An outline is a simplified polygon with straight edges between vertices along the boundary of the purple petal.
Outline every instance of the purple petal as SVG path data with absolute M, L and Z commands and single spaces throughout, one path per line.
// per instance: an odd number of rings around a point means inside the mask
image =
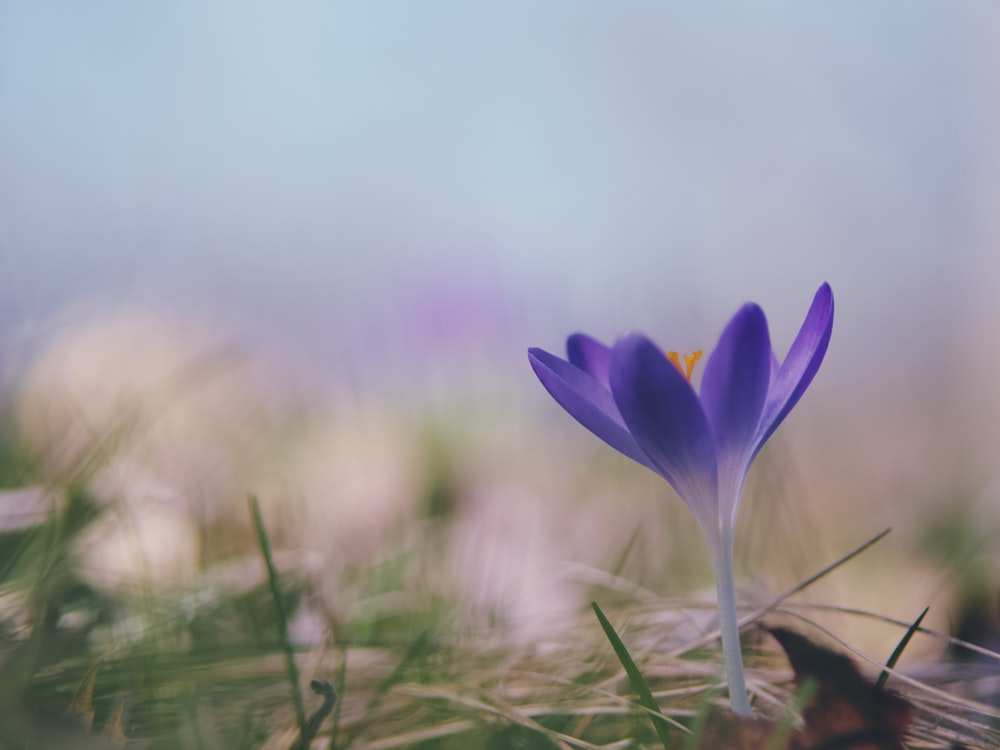
M 625 423 L 640 447 L 649 457 L 657 472 L 667 479 L 690 507 L 703 525 L 716 519 L 716 498 L 717 476 L 715 448 L 707 420 L 695 392 L 685 378 L 650 340 L 639 334 L 630 334 L 619 339 L 612 350 L 610 374 L 611 391 Z
M 826 353 L 832 330 L 834 307 L 833 295 L 829 284 L 824 283 L 817 292 L 802 326 L 785 359 L 773 379 L 756 440 L 754 455 L 758 451 L 799 400 L 814 377 Z
M 590 374 L 568 362 L 541 349 L 533 348 L 528 351 L 531 366 L 544 387 L 561 406 L 582 425 L 613 448 L 643 465 L 656 470 L 627 429 L 609 390 Z
M 780 364 L 776 355 L 772 348 L 770 359 L 771 359 L 769 382 L 769 393 L 780 369 Z
M 726 327 L 708 361 L 702 379 L 700 399 L 714 436 L 720 463 L 730 456 L 745 467 L 749 460 L 767 395 L 771 374 L 772 353 L 766 317 L 760 307 L 754 304 L 747 304 L 737 312 Z
M 590 374 L 602 384 L 605 388 L 609 388 L 608 374 L 610 365 L 610 348 L 585 334 L 577 333 L 570 336 L 567 340 L 567 350 L 569 362 Z

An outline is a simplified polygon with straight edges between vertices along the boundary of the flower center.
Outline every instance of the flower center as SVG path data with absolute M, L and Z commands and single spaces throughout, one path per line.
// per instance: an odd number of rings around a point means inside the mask
M 701 350 L 697 350 L 692 353 L 683 355 L 684 363 L 682 368 L 678 352 L 674 351 L 666 351 L 666 357 L 689 382 L 690 382 L 693 371 L 696 365 L 703 353 Z

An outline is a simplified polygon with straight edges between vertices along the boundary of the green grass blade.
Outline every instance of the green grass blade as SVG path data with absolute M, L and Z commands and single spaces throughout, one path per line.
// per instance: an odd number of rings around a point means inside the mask
M 346 681 L 348 652 L 345 644 L 339 647 L 340 653 L 340 664 L 336 679 L 336 691 L 340 698 L 335 704 L 330 734 L 331 742 L 331 750 L 345 750 L 353 742 L 353 737 L 348 737 L 341 747 L 340 740 L 341 718 L 342 713 L 343 699 L 346 689 Z
M 637 694 L 640 704 L 662 718 L 662 712 L 643 676 L 610 622 L 594 600 L 592 606 L 604 632 L 626 672 L 633 690 Z M 650 718 L 664 750 L 670 750 L 670 741 L 666 719 L 652 716 Z
M 792 709 L 784 718 L 779 721 L 767 745 L 764 750 L 780 750 L 786 746 L 794 724 L 796 716 L 800 714 L 818 689 L 819 685 L 815 678 L 809 677 L 799 687 L 794 697 Z
M 703 691 L 700 698 L 698 708 L 691 725 L 691 731 L 685 741 L 684 750 L 696 750 L 700 741 L 709 717 L 712 707 L 712 702 L 714 690 L 710 688 Z
M 882 670 L 875 684 L 877 688 L 883 688 L 888 680 L 890 674 L 889 670 L 893 669 L 907 646 L 912 637 L 919 628 L 922 621 L 928 612 L 930 607 L 926 607 L 923 611 L 908 629 L 892 653 L 886 665 L 887 668 Z
M 379 684 L 374 695 L 369 701 L 365 711 L 370 714 L 376 710 L 392 687 L 402 681 L 407 669 L 416 659 L 425 657 L 434 647 L 432 643 L 432 633 L 431 629 L 425 629 L 409 647 L 391 674 Z M 356 735 L 349 735 L 342 745 L 338 745 L 336 741 L 339 728 L 339 711 L 334 715 L 333 750 L 348 750 L 351 746 Z M 337 682 L 342 685 L 345 678 L 346 660 L 346 652 L 343 652 L 340 675 Z
M 286 658 L 286 665 L 296 717 L 297 724 L 301 733 L 305 733 L 307 725 L 303 699 L 299 683 L 299 676 L 294 651 L 289 635 L 287 614 L 285 610 L 277 570 L 274 564 L 267 533 L 263 523 L 258 501 L 255 495 L 249 495 L 248 500 L 260 549 L 266 568 L 269 587 L 276 611 L 279 635 Z
M 433 649 L 432 638 L 433 632 L 429 629 L 424 629 L 418 636 L 415 641 L 411 643 L 393 671 L 377 688 L 374 695 L 366 707 L 369 712 L 376 709 L 392 687 L 401 681 L 407 669 L 416 659 L 424 657 Z

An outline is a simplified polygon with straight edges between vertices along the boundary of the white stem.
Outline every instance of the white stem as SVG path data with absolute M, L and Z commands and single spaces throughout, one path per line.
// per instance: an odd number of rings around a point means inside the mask
M 712 556 L 717 592 L 721 638 L 732 711 L 736 714 L 746 716 L 752 715 L 745 682 L 735 598 L 735 590 L 733 566 L 733 541 L 724 534 L 723 538 L 714 540 L 710 545 L 712 549 Z

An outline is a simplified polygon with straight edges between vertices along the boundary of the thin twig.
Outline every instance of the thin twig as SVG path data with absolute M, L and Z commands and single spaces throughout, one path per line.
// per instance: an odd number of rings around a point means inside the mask
M 332 685 L 326 681 L 313 680 L 310 685 L 313 692 L 324 697 L 323 703 L 315 712 L 306 726 L 302 729 L 299 741 L 295 746 L 296 750 L 308 750 L 310 743 L 317 733 L 324 720 L 332 713 L 336 698 L 336 693 Z

